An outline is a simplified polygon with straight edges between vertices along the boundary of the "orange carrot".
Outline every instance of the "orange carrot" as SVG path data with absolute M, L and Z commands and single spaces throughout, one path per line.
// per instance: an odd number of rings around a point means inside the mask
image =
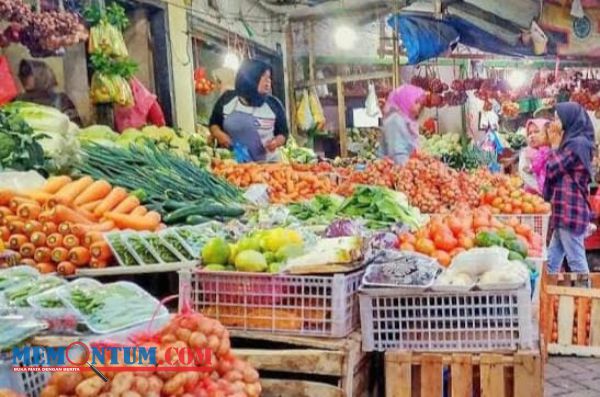
M 36 264 L 36 268 L 40 273 L 44 274 L 53 273 L 57 271 L 56 265 L 51 263 L 45 262 L 41 262 Z
M 25 192 L 23 195 L 35 201 L 40 204 L 44 204 L 49 200 L 52 198 L 52 194 L 39 190 L 32 190 Z
M 74 205 L 78 206 L 105 198 L 112 190 L 112 186 L 107 181 L 103 180 L 99 180 L 94 182 L 90 185 L 82 192 L 77 196 L 73 202 Z
M 139 231 L 146 230 L 154 230 L 160 223 L 160 215 L 154 212 L 150 212 L 143 216 L 138 216 L 108 212 L 105 215 L 105 217 L 115 222 L 116 226 L 121 229 L 131 229 Z
M 75 210 L 63 205 L 58 204 L 54 207 L 53 211 L 55 216 L 55 220 L 58 222 L 84 223 L 90 223 L 94 221 L 87 217 L 82 210 Z
M 57 232 L 58 229 L 56 224 L 53 222 L 45 222 L 42 227 L 42 231 L 47 235 Z
M 30 241 L 37 247 L 41 247 L 46 245 L 46 241 L 47 237 L 45 233 L 38 231 L 34 232 L 30 235 Z
M 9 205 L 10 201 L 14 198 L 15 195 L 14 192 L 8 189 L 0 189 L 0 205 L 4 206 Z
M 66 185 L 72 182 L 71 178 L 67 176 L 56 176 L 48 178 L 45 184 L 42 188 L 42 191 L 52 194 L 56 193 L 62 188 Z
M 69 222 L 63 222 L 58 225 L 58 232 L 62 234 L 62 235 L 66 235 L 71 233 L 71 223 Z
M 117 213 L 122 213 L 127 214 L 134 210 L 134 209 L 140 205 L 139 199 L 134 196 L 130 196 L 125 199 L 116 207 L 112 210 L 112 212 Z
M 24 230 L 25 223 L 23 221 L 19 220 L 14 220 L 10 222 L 7 225 L 11 234 L 20 233 L 25 233 Z
M 93 246 L 91 245 L 97 242 L 104 241 L 103 237 L 101 232 L 95 231 L 90 231 L 85 234 L 84 241 L 84 246 L 89 247 Z
M 47 239 L 46 244 L 49 248 L 55 248 L 61 246 L 62 246 L 63 240 L 63 235 L 59 233 L 54 233 L 49 235 L 48 235 Z
M 54 214 L 52 210 L 45 210 L 41 212 L 37 219 L 39 221 L 44 223 L 47 222 L 54 222 Z
M 62 247 L 55 247 L 51 252 L 51 258 L 53 262 L 58 263 L 65 261 L 68 259 L 68 255 L 69 251 L 66 248 Z
M 88 211 L 92 213 L 95 209 L 102 201 L 103 200 L 99 200 L 91 202 L 81 205 L 79 208 L 83 210 Z
M 109 211 L 118 206 L 121 201 L 125 200 L 128 196 L 127 192 L 124 188 L 117 187 L 112 190 L 104 200 L 98 205 L 94 211 L 95 216 L 102 216 L 105 212 Z
M 10 249 L 11 249 L 15 251 L 19 251 L 22 245 L 27 243 L 28 241 L 27 236 L 26 236 L 22 234 L 12 234 L 8 241 Z
M 87 248 L 79 246 L 73 248 L 69 250 L 68 260 L 72 263 L 77 266 L 83 266 L 87 265 L 90 261 L 91 257 L 90 252 Z
M 37 219 L 41 212 L 41 207 L 36 201 L 31 203 L 24 203 L 20 204 L 17 210 L 17 214 L 21 217 L 27 219 Z
M 62 187 L 54 196 L 48 203 L 51 208 L 58 204 L 64 204 L 68 205 L 72 203 L 76 198 L 80 194 L 91 185 L 94 183 L 93 179 L 89 176 L 85 176 L 75 181 L 70 183 Z
M 63 239 L 63 246 L 68 249 L 71 249 L 76 247 L 80 245 L 80 242 L 78 237 L 72 234 L 68 234 L 70 235 L 66 235 Z
M 107 266 L 107 262 L 93 258 L 92 257 L 89 264 L 91 268 L 104 268 Z
M 129 214 L 132 215 L 137 216 L 141 216 L 145 215 L 148 211 L 146 207 L 142 206 L 140 206 L 136 208 Z
M 46 247 L 40 247 L 35 250 L 34 256 L 34 260 L 36 260 L 36 262 L 49 262 L 51 259 L 51 249 Z
M 0 219 L 4 218 L 6 216 L 11 216 L 16 215 L 6 206 L 0 206 Z
M 111 258 L 112 254 L 109 246 L 106 241 L 97 241 L 90 246 L 90 252 L 92 257 L 96 259 L 103 260 L 107 260 Z
M 33 267 L 36 267 L 36 261 L 31 258 L 24 258 L 20 260 L 20 264 Z
M 32 258 L 36 249 L 35 245 L 33 244 L 28 242 L 21 245 L 19 252 L 23 258 Z
M 17 213 L 18 208 L 21 204 L 26 203 L 30 203 L 37 204 L 35 201 L 28 198 L 22 197 L 15 197 L 10 200 L 9 204 L 9 208 L 15 213 Z
M 57 272 L 62 275 L 67 276 L 75 274 L 76 268 L 73 264 L 67 261 L 62 261 L 64 262 L 59 263 L 57 267 Z
M 7 226 L 1 226 L 0 229 L 0 234 L 3 242 L 7 242 L 9 240 L 10 236 L 10 232 Z
M 91 224 L 76 224 L 72 225 L 71 230 L 72 228 L 72 233 L 80 237 L 81 237 L 90 232 L 106 232 L 114 229 L 114 222 L 109 220 L 101 223 Z
M 24 231 L 27 235 L 31 235 L 32 233 L 37 232 L 42 230 L 42 223 L 39 222 L 35 220 L 30 220 L 24 223 Z

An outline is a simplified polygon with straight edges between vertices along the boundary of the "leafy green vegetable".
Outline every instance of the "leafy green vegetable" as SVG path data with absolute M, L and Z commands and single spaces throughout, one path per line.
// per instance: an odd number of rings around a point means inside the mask
M 312 221 L 309 223 L 328 223 L 333 219 L 334 219 L 340 207 L 344 201 L 342 197 L 335 195 L 317 195 L 312 199 L 305 202 L 289 204 L 288 208 L 293 216 L 302 221 Z
M 0 108 L 0 164 L 1 168 L 11 168 L 19 171 L 32 170 L 43 170 L 45 167 L 44 151 L 39 141 L 46 137 L 42 134 L 36 134 L 32 127 L 28 124 L 14 107 L 5 106 L 4 108 Z
M 94 53 L 90 55 L 90 62 L 95 71 L 108 76 L 115 75 L 128 79 L 132 78 L 138 69 L 138 64 L 134 61 L 126 59 L 114 59 L 102 53 Z

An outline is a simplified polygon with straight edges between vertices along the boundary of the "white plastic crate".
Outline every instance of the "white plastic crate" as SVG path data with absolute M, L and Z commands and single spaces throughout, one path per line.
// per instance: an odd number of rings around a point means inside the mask
M 13 372 L 12 353 L 2 353 L 0 356 L 0 389 L 5 388 L 10 389 L 29 397 L 38 397 L 41 391 L 50 379 L 51 373 L 49 372 L 35 372 L 31 371 L 23 372 Z M 46 358 L 43 349 L 40 349 L 40 354 L 42 362 L 45 362 Z
M 496 218 L 502 222 L 507 222 L 511 218 L 516 218 L 521 224 L 528 225 L 536 234 L 541 235 L 544 246 L 546 242 L 549 228 L 549 224 L 550 216 L 549 214 L 542 215 L 538 214 L 516 214 L 514 215 L 495 215 Z
M 498 350 L 511 350 L 533 348 L 532 306 L 529 287 L 515 290 L 503 291 L 476 291 L 456 293 L 430 292 L 421 293 L 407 292 L 397 289 L 362 289 L 359 293 L 363 347 L 363 351 L 383 351 L 397 349 L 416 351 L 471 351 L 476 352 Z
M 332 337 L 344 337 L 358 327 L 359 321 L 358 291 L 364 271 L 326 276 L 273 274 L 233 272 L 217 272 L 182 270 L 180 274 L 180 310 L 189 302 L 194 309 L 218 320 L 229 328 L 298 335 Z

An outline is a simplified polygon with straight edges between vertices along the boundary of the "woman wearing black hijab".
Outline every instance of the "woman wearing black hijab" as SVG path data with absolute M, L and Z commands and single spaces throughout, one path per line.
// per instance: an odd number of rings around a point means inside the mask
M 242 64 L 236 76 L 235 89 L 224 93 L 215 104 L 210 121 L 210 130 L 212 135 L 221 146 L 230 148 L 237 144 L 247 149 L 251 161 L 279 161 L 279 153 L 277 149 L 285 144 L 288 134 L 287 122 L 284 109 L 280 101 L 271 95 L 271 69 L 269 65 L 257 60 L 246 60 Z
M 548 273 L 558 273 L 566 256 L 571 271 L 578 273 L 588 273 L 589 271 L 584 244 L 585 235 L 592 217 L 592 212 L 588 201 L 589 197 L 589 185 L 591 181 L 593 152 L 595 147 L 593 125 L 585 109 L 576 103 L 569 102 L 557 104 L 555 120 L 550 126 L 548 136 L 552 149 L 546 166 L 547 174 L 544 186 L 544 199 L 552 204 L 551 225 L 553 232 L 551 241 L 548 251 Z

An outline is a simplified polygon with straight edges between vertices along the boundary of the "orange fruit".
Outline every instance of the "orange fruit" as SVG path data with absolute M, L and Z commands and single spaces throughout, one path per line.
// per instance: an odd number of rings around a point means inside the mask
M 416 242 L 416 237 L 411 233 L 405 232 L 401 234 L 400 233 L 399 239 L 401 243 L 408 243 L 412 245 Z
M 435 246 L 439 249 L 448 252 L 455 248 L 458 244 L 457 239 L 450 233 L 445 233 L 441 234 L 438 234 L 434 240 Z
M 513 213 L 513 208 L 511 204 L 506 204 L 502 206 L 501 211 L 504 214 L 509 214 Z
M 415 251 L 415 247 L 411 244 L 407 242 L 405 242 L 401 244 L 399 248 L 400 248 L 401 251 L 406 251 L 413 252 Z
M 426 255 L 431 255 L 435 250 L 435 246 L 434 242 L 429 239 L 423 238 L 416 240 L 415 246 L 415 250 Z
M 524 202 L 522 206 L 523 213 L 528 214 L 532 214 L 534 211 L 534 207 L 531 203 L 527 202 Z
M 473 239 L 467 236 L 462 235 L 464 236 L 460 236 L 458 242 L 459 246 L 465 249 L 469 249 L 473 247 L 474 245 Z
M 503 199 L 501 197 L 497 197 L 492 201 L 491 205 L 495 208 L 499 208 L 501 207 L 503 203 Z
M 432 255 L 432 257 L 436 259 L 440 265 L 444 267 L 448 267 L 450 265 L 451 261 L 451 255 L 446 252 L 442 250 L 436 250 Z

